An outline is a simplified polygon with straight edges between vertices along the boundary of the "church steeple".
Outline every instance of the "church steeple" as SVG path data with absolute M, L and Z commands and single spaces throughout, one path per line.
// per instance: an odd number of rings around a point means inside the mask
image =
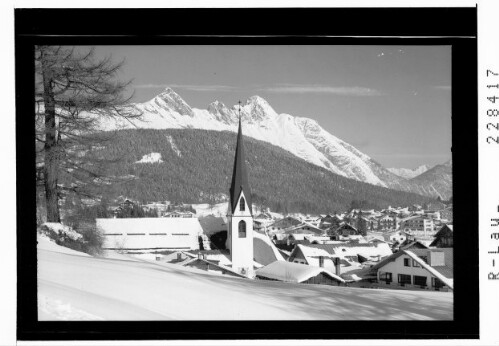
M 233 171 L 232 180 L 230 190 L 230 201 L 231 213 L 233 214 L 236 209 L 242 191 L 244 191 L 244 195 L 251 214 L 252 216 L 251 190 L 249 184 L 245 160 L 243 140 L 240 109 L 241 109 L 241 103 L 239 100 L 239 124 Z

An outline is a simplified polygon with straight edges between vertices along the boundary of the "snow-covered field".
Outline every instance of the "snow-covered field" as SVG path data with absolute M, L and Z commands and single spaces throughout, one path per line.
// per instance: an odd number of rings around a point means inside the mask
M 149 262 L 121 255 L 97 258 L 63 248 L 44 238 L 39 238 L 38 253 L 38 320 L 246 320 L 278 320 L 337 319 L 346 320 L 369 319 L 373 320 L 436 319 L 453 319 L 453 293 L 365 289 L 333 286 L 294 284 L 233 278 L 167 263 Z

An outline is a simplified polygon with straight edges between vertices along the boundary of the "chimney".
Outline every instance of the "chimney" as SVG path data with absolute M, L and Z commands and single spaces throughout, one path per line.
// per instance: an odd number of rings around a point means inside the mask
M 429 251 L 428 254 L 428 264 L 433 267 L 441 266 L 445 266 L 445 255 L 443 251 Z
M 335 259 L 334 257 L 335 270 L 335 274 L 339 276 L 340 276 L 341 272 L 340 258 L 336 257 Z
M 198 259 L 203 259 L 203 255 L 200 251 L 198 254 Z
M 180 261 L 182 260 L 182 255 L 179 251 L 179 253 L 177 253 L 177 260 Z
M 319 256 L 319 267 L 324 268 L 324 256 Z

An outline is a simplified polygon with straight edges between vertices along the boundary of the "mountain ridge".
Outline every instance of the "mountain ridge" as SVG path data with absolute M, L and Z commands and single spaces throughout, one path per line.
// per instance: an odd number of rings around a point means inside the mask
M 173 128 L 194 128 L 208 130 L 236 132 L 239 115 L 243 122 L 243 131 L 244 135 L 273 144 L 286 150 L 296 156 L 339 175 L 376 185 L 421 194 L 428 196 L 446 198 L 450 196 L 451 190 L 451 177 L 444 177 L 445 184 L 438 184 L 425 180 L 413 181 L 397 175 L 391 172 L 376 161 L 353 146 L 324 130 L 317 121 L 309 118 L 294 116 L 284 113 L 277 113 L 267 101 L 261 97 L 256 95 L 250 97 L 243 104 L 230 107 L 219 101 L 214 101 L 208 105 L 207 109 L 191 108 L 172 88 L 166 88 L 163 92 L 146 102 L 134 104 L 138 112 L 143 113 L 142 121 L 136 120 L 117 122 L 110 121 L 102 123 L 102 129 L 106 130 L 134 128 L 164 129 Z M 421 184 L 428 184 L 439 188 L 431 187 Z
M 411 179 L 427 171 L 431 168 L 429 165 L 423 164 L 413 169 L 407 168 L 386 168 L 391 172 L 399 176 L 406 179 Z
M 196 129 L 143 129 L 133 130 L 117 130 L 112 139 L 106 146 L 88 153 L 110 162 L 115 162 L 107 166 L 106 176 L 122 177 L 127 176 L 127 180 L 122 183 L 99 186 L 97 194 L 105 195 L 109 200 L 121 195 L 140 201 L 156 201 L 167 200 L 185 203 L 219 203 L 227 201 L 231 180 L 236 140 L 236 136 L 233 132 Z M 317 167 L 279 147 L 245 136 L 244 143 L 248 173 L 254 203 L 265 206 L 280 212 L 297 212 L 320 213 L 347 210 L 353 201 L 364 202 L 366 208 L 385 208 L 391 205 L 409 206 L 413 204 L 422 204 L 432 199 L 420 195 L 390 189 L 358 181 L 335 174 L 325 168 Z M 121 160 L 113 160 L 117 156 Z

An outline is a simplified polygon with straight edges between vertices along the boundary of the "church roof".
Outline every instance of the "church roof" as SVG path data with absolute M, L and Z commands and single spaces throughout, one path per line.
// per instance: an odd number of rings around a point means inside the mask
M 230 190 L 230 200 L 231 212 L 234 213 L 239 198 L 242 190 L 244 192 L 245 198 L 251 214 L 252 214 L 251 189 L 250 189 L 245 161 L 243 138 L 242 132 L 241 119 L 239 119 L 239 127 L 238 131 L 236 148 L 233 171 L 232 180 Z

